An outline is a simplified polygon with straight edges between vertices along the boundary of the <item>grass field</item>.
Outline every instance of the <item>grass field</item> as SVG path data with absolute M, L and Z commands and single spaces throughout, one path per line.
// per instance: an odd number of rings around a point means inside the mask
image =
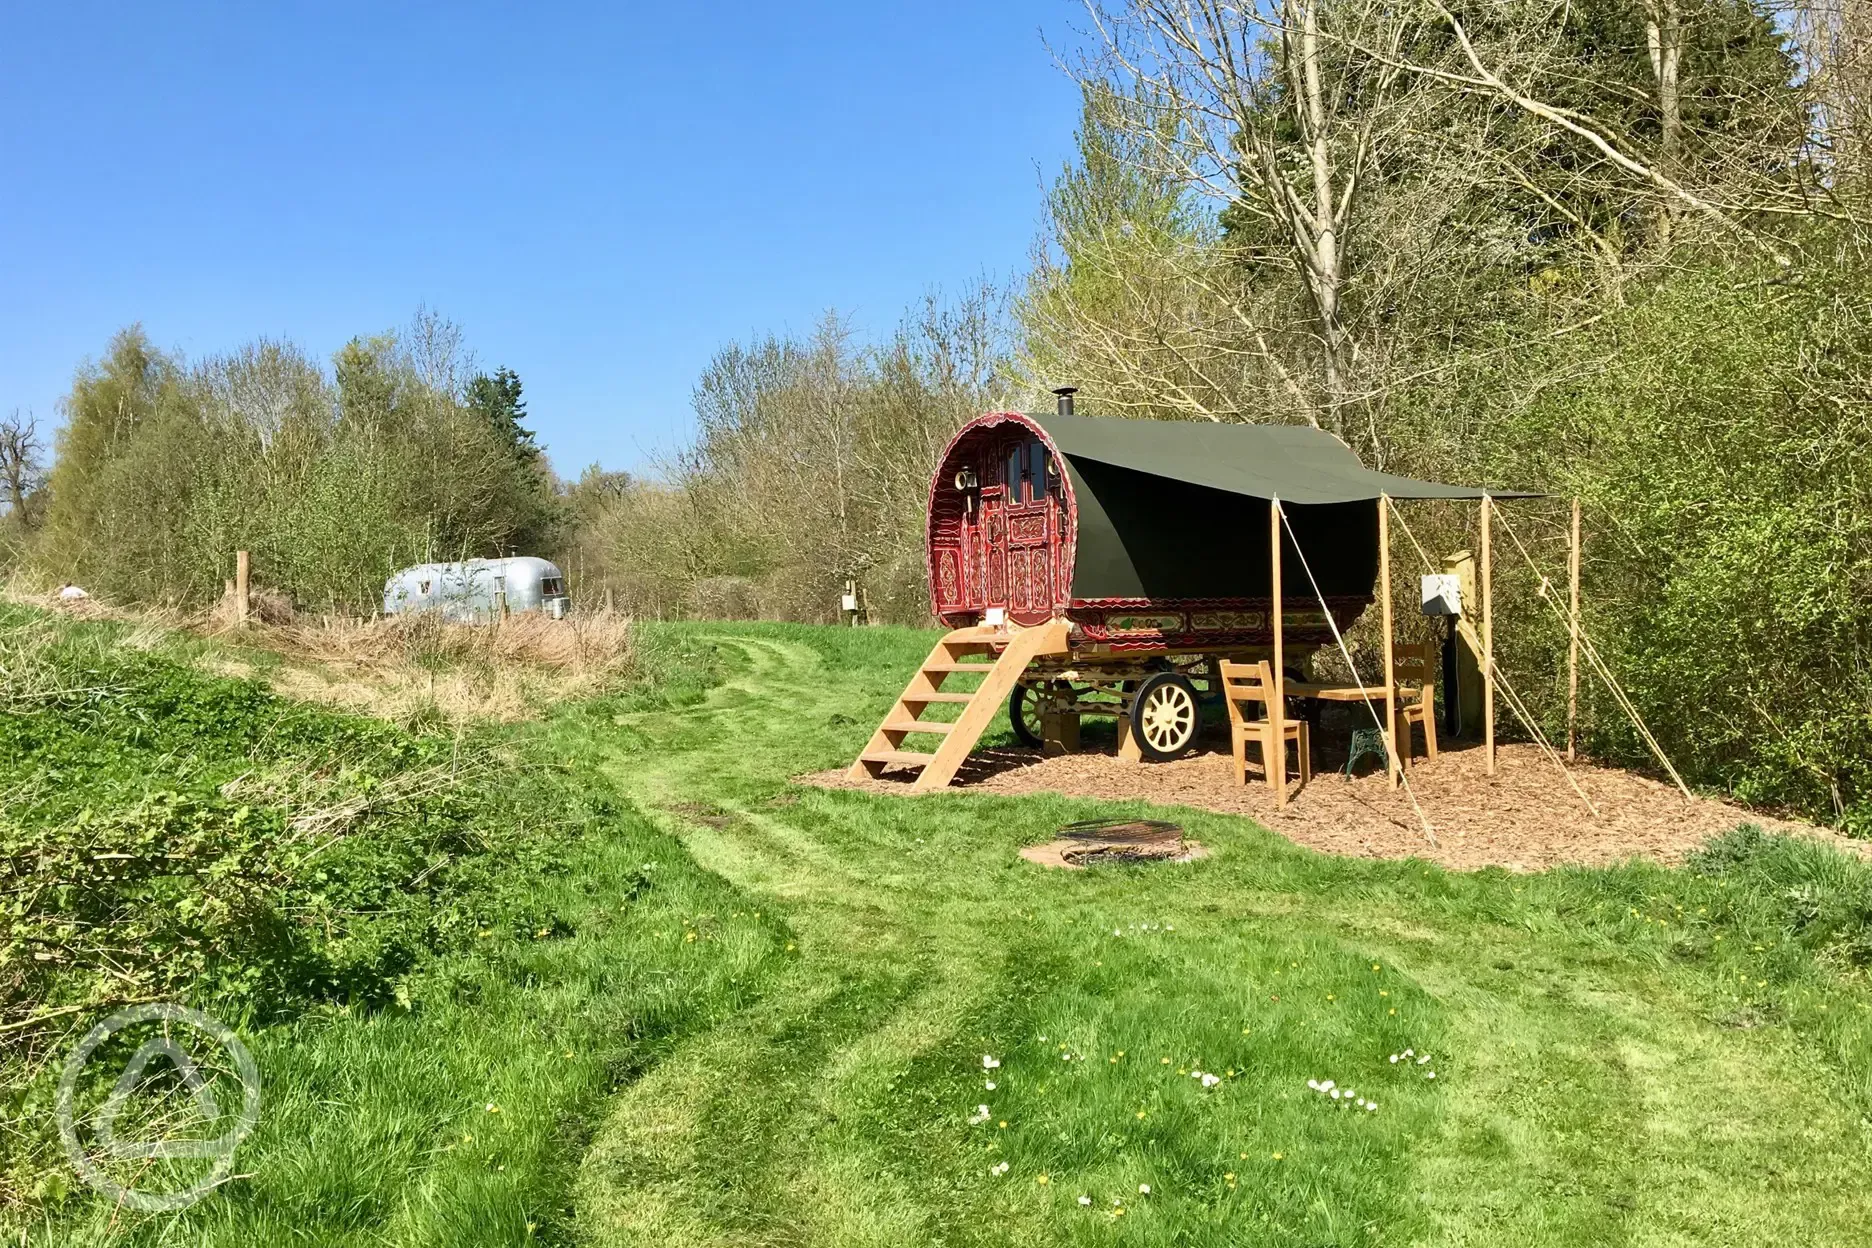
M 248 1178 L 185 1214 L 124 1220 L 74 1194 L 22 1228 L 26 1242 L 187 1244 L 1128 1245 L 1862 1244 L 1872 1240 L 1872 1200 L 1860 1180 L 1872 1158 L 1871 890 L 1866 869 L 1819 848 L 1736 834 L 1691 867 L 1457 875 L 1417 862 L 1349 862 L 1306 852 L 1241 819 L 1181 810 L 1175 817 L 1214 854 L 1198 863 L 1045 873 L 1014 855 L 1067 821 L 1137 809 L 1043 796 L 890 798 L 790 786 L 788 776 L 849 761 L 930 642 L 922 632 L 726 625 L 667 625 L 651 632 L 669 687 L 567 708 L 544 723 L 513 729 L 614 802 L 539 885 L 565 930 L 548 941 L 499 931 L 427 975 L 452 987 L 411 1010 L 322 1010 L 253 1032 L 270 1108 L 239 1160 Z M 1379 1108 L 1349 1107 L 1307 1086 L 1329 1079 Z

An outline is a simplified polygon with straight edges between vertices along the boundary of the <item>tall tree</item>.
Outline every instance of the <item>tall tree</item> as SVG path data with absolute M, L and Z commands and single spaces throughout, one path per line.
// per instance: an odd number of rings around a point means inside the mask
M 467 383 L 465 405 L 485 423 L 501 444 L 507 447 L 517 460 L 529 465 L 538 463 L 542 456 L 533 432 L 522 424 L 527 415 L 521 380 L 513 370 L 501 366 L 491 375 L 478 373 Z
M 37 495 L 43 482 L 44 468 L 43 462 L 44 446 L 38 434 L 37 422 L 31 413 L 23 415 L 16 409 L 8 416 L 0 419 L 0 487 L 8 507 L 8 516 L 13 524 L 22 529 L 35 528 Z

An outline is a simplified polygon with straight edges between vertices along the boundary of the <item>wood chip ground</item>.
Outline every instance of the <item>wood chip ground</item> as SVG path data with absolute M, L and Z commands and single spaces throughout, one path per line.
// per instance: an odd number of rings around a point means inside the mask
M 1113 800 L 1133 800 L 1244 815 L 1310 849 L 1356 857 L 1389 858 L 1421 857 L 1461 871 L 1493 866 L 1527 872 L 1565 864 L 1600 866 L 1641 858 L 1674 864 L 1711 837 L 1748 822 L 1772 830 L 1817 837 L 1863 857 L 1870 846 L 1811 825 L 1773 818 L 1706 797 L 1686 802 L 1673 786 L 1641 774 L 1580 762 L 1570 771 L 1603 814 L 1595 819 L 1550 760 L 1534 745 L 1510 744 L 1499 749 L 1497 775 L 1487 777 L 1482 749 L 1466 745 L 1444 750 L 1435 762 L 1418 757 L 1409 771 L 1411 792 L 1435 831 L 1438 844 L 1430 845 L 1404 788 L 1390 789 L 1382 770 L 1350 780 L 1323 770 L 1279 812 L 1271 790 L 1252 768 L 1247 786 L 1231 783 L 1229 757 L 1209 743 L 1208 748 L 1168 763 L 1124 763 L 1108 750 L 1045 758 L 1036 749 L 1000 748 L 977 751 L 963 767 L 950 791 L 995 794 L 1050 793 Z M 879 779 L 851 780 L 838 770 L 801 777 L 802 783 L 908 796 L 915 771 L 895 768 Z

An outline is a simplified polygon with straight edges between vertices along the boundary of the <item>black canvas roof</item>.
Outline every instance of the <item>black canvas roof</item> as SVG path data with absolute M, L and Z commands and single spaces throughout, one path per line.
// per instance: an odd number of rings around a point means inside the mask
M 1073 461 L 1089 461 L 1235 494 L 1302 505 L 1359 502 L 1378 498 L 1476 500 L 1483 497 L 1524 498 L 1538 495 L 1429 482 L 1368 470 L 1349 447 L 1327 432 L 1309 426 L 1228 424 L 1091 417 L 1059 414 L 1030 414 L 1029 419 L 1044 429 L 1060 452 Z

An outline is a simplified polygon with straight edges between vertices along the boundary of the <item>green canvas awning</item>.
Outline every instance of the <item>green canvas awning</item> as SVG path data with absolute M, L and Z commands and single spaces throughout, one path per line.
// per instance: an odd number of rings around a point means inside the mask
M 1349 447 L 1327 432 L 1307 426 L 1226 424 L 1089 417 L 1059 414 L 1030 414 L 1064 456 L 1239 495 L 1305 505 L 1370 501 L 1385 495 L 1401 499 L 1478 500 L 1485 496 L 1504 499 L 1540 497 L 1534 494 L 1428 482 L 1367 469 Z

